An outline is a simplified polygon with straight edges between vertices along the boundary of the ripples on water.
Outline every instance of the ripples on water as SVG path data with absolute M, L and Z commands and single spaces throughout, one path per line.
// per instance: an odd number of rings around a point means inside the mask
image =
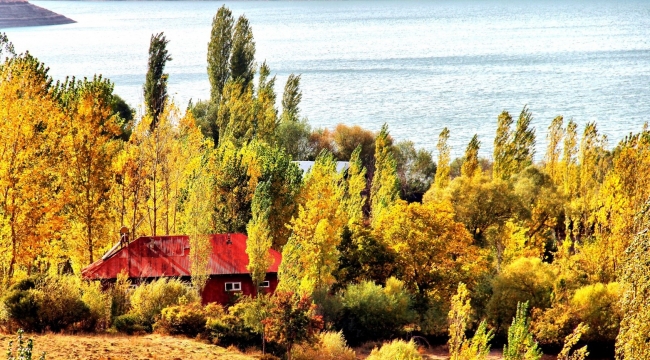
M 376 130 L 386 121 L 396 139 L 411 139 L 418 145 L 434 151 L 439 131 L 445 126 L 450 127 L 453 156 L 460 156 L 472 135 L 477 132 L 483 144 L 482 157 L 490 155 L 498 115 L 504 108 L 517 115 L 525 103 L 533 111 L 538 134 L 538 160 L 544 151 L 546 128 L 559 113 L 582 124 L 596 120 L 602 133 L 608 134 L 611 146 L 631 131 L 638 131 L 650 117 L 650 1 L 493 1 L 403 1 L 387 0 L 383 1 L 255 1 L 225 2 L 235 15 L 246 14 L 254 29 L 258 61 L 266 60 L 277 75 L 279 97 L 288 74 L 302 73 L 303 113 L 315 127 L 331 127 L 338 123 L 357 124 Z M 6 30 L 19 51 L 28 49 L 49 66 L 55 79 L 74 74 L 79 77 L 100 73 L 116 82 L 116 91 L 134 106 L 142 103 L 141 89 L 146 69 L 148 44 L 151 33 L 165 31 L 173 60 L 168 66 L 170 91 L 182 108 L 189 99 L 208 98 L 209 92 L 205 61 L 212 17 L 223 2 L 108 2 L 32 1 L 76 20 L 77 24 Z

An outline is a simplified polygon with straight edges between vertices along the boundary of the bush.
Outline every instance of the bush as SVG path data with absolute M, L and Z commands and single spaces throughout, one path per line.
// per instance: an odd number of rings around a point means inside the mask
M 173 335 L 186 335 L 191 337 L 195 337 L 200 333 L 204 332 L 206 328 L 207 315 L 203 306 L 199 303 L 195 302 L 187 305 L 181 305 L 168 307 L 162 310 L 161 317 L 154 325 L 154 330 Z
M 20 327 L 29 331 L 41 331 L 41 323 L 38 315 L 40 307 L 40 303 L 35 288 L 26 288 L 19 286 L 13 286 L 5 295 L 2 300 L 4 304 L 6 315 L 9 321 L 13 321 Z
M 551 294 L 554 276 L 549 264 L 543 262 L 537 258 L 520 258 L 505 267 L 501 273 L 493 280 L 493 295 L 488 304 L 488 316 L 499 332 L 503 333 L 507 325 L 516 315 L 518 303 L 529 302 L 531 309 L 545 309 L 551 306 Z
M 101 330 L 108 328 L 111 317 L 111 298 L 110 294 L 103 292 L 101 287 L 101 283 L 97 282 L 84 282 L 82 285 L 82 295 L 81 299 L 89 309 L 89 316 L 83 320 L 83 328 L 88 331 Z
M 600 283 L 583 287 L 577 290 L 571 300 L 570 304 L 576 318 L 588 325 L 588 329 L 584 334 L 584 339 L 594 341 L 615 341 L 618 333 L 622 317 L 619 301 L 622 295 L 622 288 L 619 283 L 610 283 L 606 285 Z
M 366 360 L 421 360 L 422 356 L 420 355 L 416 346 L 413 341 L 406 342 L 402 340 L 395 340 L 390 343 L 385 344 L 379 349 L 374 349 Z
M 82 301 L 81 284 L 78 278 L 71 276 L 50 276 L 37 283 L 38 296 L 40 303 L 38 314 L 43 326 L 54 332 L 58 332 L 67 328 L 90 317 L 90 308 Z
M 337 327 L 342 330 L 345 337 L 351 344 L 357 344 L 370 340 L 387 339 L 399 335 L 402 331 L 404 326 L 413 320 L 414 314 L 410 307 L 411 303 L 409 294 L 404 290 L 402 282 L 393 278 L 389 278 L 385 288 L 368 281 L 348 286 L 342 297 L 343 307 L 342 316 Z
M 163 309 L 167 307 L 195 302 L 199 300 L 199 296 L 196 290 L 188 286 L 177 279 L 170 279 L 162 278 L 150 283 L 141 285 L 135 289 L 131 297 L 131 310 L 129 313 L 138 317 L 139 321 L 145 328 L 150 329 L 160 315 Z
M 145 327 L 141 325 L 140 320 L 138 316 L 133 314 L 126 314 L 117 317 L 113 319 L 113 326 L 117 331 L 131 335 L 131 334 L 146 331 Z
M 350 348 L 348 347 L 344 338 L 342 332 L 324 332 L 318 335 L 318 340 L 315 346 L 301 345 L 297 346 L 293 349 L 292 360 L 356 360 L 356 353 Z
M 130 310 L 130 298 L 131 292 L 130 288 L 131 284 L 125 271 L 123 271 L 118 274 L 115 284 L 111 288 L 110 292 L 111 300 L 111 319 L 125 314 Z
M 207 321 L 206 328 L 213 343 L 225 346 L 233 345 L 242 349 L 260 344 L 261 342 L 260 328 L 256 328 L 256 324 L 252 324 L 250 314 L 254 309 L 255 302 L 248 298 L 244 298 L 242 301 L 230 307 L 227 314 L 219 304 L 210 304 L 206 306 L 206 313 Z

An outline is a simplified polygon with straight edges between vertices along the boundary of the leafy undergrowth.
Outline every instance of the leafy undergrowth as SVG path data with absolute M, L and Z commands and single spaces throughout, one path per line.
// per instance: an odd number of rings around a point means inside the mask
M 204 360 L 208 359 L 227 360 L 247 360 L 256 359 L 256 357 L 240 353 L 235 350 L 227 349 L 187 338 L 160 335 L 156 334 L 141 336 L 109 335 L 71 335 L 49 334 L 42 335 L 30 334 L 25 336 L 34 340 L 34 355 L 46 351 L 48 360 L 73 360 L 77 359 L 100 360 L 131 360 L 158 359 L 173 360 L 177 359 L 188 360 Z M 15 336 L 0 334 L 0 346 L 4 349 Z

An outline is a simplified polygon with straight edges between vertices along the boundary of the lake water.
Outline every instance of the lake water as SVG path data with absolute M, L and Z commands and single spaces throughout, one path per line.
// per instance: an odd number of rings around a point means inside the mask
M 314 127 L 332 127 L 339 123 L 356 124 L 376 130 L 385 122 L 396 139 L 410 139 L 432 151 L 443 126 L 450 127 L 453 156 L 460 156 L 472 135 L 477 132 L 483 144 L 481 156 L 490 156 L 498 113 L 505 109 L 516 115 L 526 103 L 534 113 L 538 136 L 538 160 L 544 152 L 546 129 L 554 117 L 561 114 L 581 124 L 596 120 L 602 133 L 608 134 L 610 147 L 631 131 L 638 131 L 650 117 L 650 1 L 613 1 L 579 0 L 545 1 L 507 0 L 385 1 L 256 1 L 224 2 L 236 15 L 245 14 L 253 25 L 258 61 L 266 60 L 277 77 L 279 97 L 289 73 L 302 74 L 303 111 Z M 170 41 L 169 90 L 183 109 L 190 99 L 205 99 L 210 94 L 206 71 L 206 55 L 212 18 L 223 2 L 160 1 L 132 2 L 31 1 L 78 21 L 74 25 L 5 29 L 18 51 L 28 50 L 48 65 L 55 80 L 70 75 L 80 77 L 101 74 L 115 82 L 117 92 L 134 106 L 141 104 L 150 34 L 164 31 Z

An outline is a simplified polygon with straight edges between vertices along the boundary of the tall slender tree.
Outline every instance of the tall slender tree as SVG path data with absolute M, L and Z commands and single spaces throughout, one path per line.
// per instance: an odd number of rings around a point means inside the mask
M 248 19 L 243 15 L 239 17 L 235 26 L 232 41 L 232 51 L 230 61 L 230 75 L 233 80 L 241 82 L 243 89 L 246 89 L 253 79 L 255 74 L 255 66 L 254 62 L 255 52 L 255 44 L 251 27 Z
M 466 149 L 464 157 L 464 161 L 461 168 L 461 175 L 470 178 L 480 173 L 480 166 L 478 160 L 478 152 L 480 148 L 480 142 L 478 138 L 477 134 L 475 134 L 469 143 Z
M 512 116 L 505 110 L 498 116 L 497 125 L 497 130 L 494 142 L 493 158 L 494 162 L 493 173 L 493 178 L 504 179 L 511 175 L 512 160 L 511 139 L 512 133 L 511 128 L 513 121 Z
M 400 186 L 397 174 L 396 163 L 393 154 L 388 131 L 388 127 L 385 123 L 375 141 L 375 171 L 373 175 L 370 192 L 370 200 L 373 223 L 380 215 L 380 214 L 396 201 L 399 197 Z
M 166 63 L 172 59 L 168 52 L 167 47 L 168 41 L 162 32 L 151 36 L 149 51 L 148 69 L 144 86 L 144 98 L 148 114 L 152 117 L 151 126 L 152 131 L 156 127 L 160 114 L 162 113 L 168 98 L 167 87 L 168 74 L 164 74 Z
M 514 173 L 518 173 L 532 164 L 534 159 L 536 139 L 535 133 L 535 129 L 530 126 L 533 119 L 532 113 L 527 106 L 524 106 L 517 121 L 515 130 L 512 137 L 512 146 L 514 166 Z
M 224 4 L 217 12 L 213 19 L 212 25 L 211 36 L 208 46 L 207 60 L 208 64 L 208 76 L 211 87 L 211 101 L 214 105 L 219 103 L 226 82 L 230 76 L 230 69 L 229 65 L 233 42 L 232 38 L 234 19 L 231 11 Z
M 436 187 L 439 189 L 445 188 L 449 183 L 449 178 L 451 169 L 450 166 L 450 149 L 448 143 L 450 133 L 446 126 L 439 135 L 439 139 L 437 144 L 438 156 L 438 161 L 436 173 L 434 182 Z
M 552 180 L 558 185 L 560 178 L 560 173 L 558 167 L 559 164 L 561 151 L 559 147 L 565 132 L 563 125 L 563 116 L 557 116 L 552 122 L 548 129 L 547 141 L 548 140 L 547 150 L 545 158 L 545 165 L 546 172 L 550 175 Z
M 264 280 L 268 269 L 272 264 L 272 258 L 268 255 L 273 243 L 273 239 L 269 222 L 269 217 L 272 203 L 272 199 L 270 195 L 270 190 L 271 182 L 259 182 L 255 191 L 252 202 L 252 217 L 247 226 L 247 231 L 248 237 L 246 241 L 246 252 L 249 258 L 249 263 L 247 267 L 251 275 L 254 285 L 259 286 Z
M 299 105 L 302 99 L 302 92 L 299 87 L 301 75 L 294 75 L 292 72 L 289 76 L 285 85 L 282 101 L 282 110 L 281 121 L 286 122 L 299 122 Z

